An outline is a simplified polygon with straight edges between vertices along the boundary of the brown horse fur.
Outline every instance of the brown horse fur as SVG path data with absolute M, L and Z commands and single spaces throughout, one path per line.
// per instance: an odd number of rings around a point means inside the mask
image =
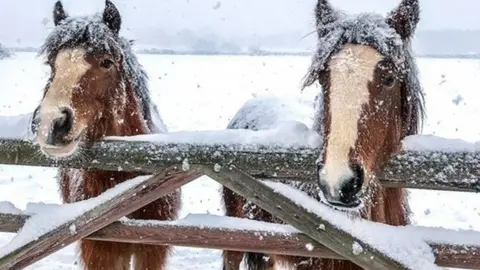
M 336 177 L 340 171 L 345 170 L 342 163 L 349 164 L 356 163 L 361 165 L 364 172 L 364 180 L 357 195 L 363 194 L 363 207 L 344 208 L 340 210 L 359 211 L 362 218 L 378 222 L 399 226 L 409 224 L 409 211 L 406 191 L 398 188 L 382 188 L 375 179 L 375 174 L 381 170 L 392 154 L 400 151 L 402 139 L 409 135 L 417 134 L 424 115 L 423 95 L 418 81 L 416 68 L 410 50 L 410 41 L 419 20 L 419 0 L 403 0 L 399 7 L 386 18 L 373 14 L 361 14 L 356 17 L 343 17 L 341 13 L 333 9 L 326 0 L 319 0 L 315 10 L 319 42 L 318 49 L 306 78 L 304 86 L 309 86 L 318 81 L 322 87 L 315 117 L 313 129 L 324 136 L 323 145 L 320 161 L 324 166 L 319 168 L 319 183 L 285 183 L 303 191 L 312 197 L 329 205 L 329 200 L 325 201 L 325 193 L 336 193 L 342 177 Z M 247 253 L 224 251 L 223 270 L 238 270 L 244 256 L 247 269 L 254 270 L 274 269 L 276 265 L 294 266 L 299 270 L 328 269 L 345 270 L 362 269 L 350 261 Z M 223 196 L 227 215 L 232 216 L 276 223 L 284 223 L 252 203 L 239 196 L 227 188 L 223 188 Z M 238 119 L 232 119 L 228 128 L 243 128 L 254 129 L 256 127 L 242 124 L 241 115 L 237 113 Z M 345 160 L 336 163 L 342 153 Z
M 55 4 L 54 15 L 55 28 L 46 41 L 42 48 L 52 72 L 44 91 L 43 99 L 34 113 L 32 129 L 36 136 L 36 140 L 45 154 L 54 158 L 81 158 L 81 148 L 108 136 L 129 136 L 166 131 L 155 107 L 151 101 L 147 86 L 147 77 L 130 48 L 130 42 L 119 36 L 121 17 L 115 6 L 108 0 L 102 16 L 71 18 L 66 14 L 60 1 Z M 133 258 L 134 269 L 149 270 L 164 269 L 170 247 L 161 246 L 80 240 L 81 263 L 85 269 L 97 270 L 104 269 L 130 269 L 130 262 Z M 83 169 L 62 169 L 59 173 L 59 182 L 63 203 L 71 203 L 95 197 L 119 183 L 140 175 L 136 173 L 103 171 Z M 164 220 L 176 219 L 181 204 L 180 189 L 126 216 L 133 219 Z

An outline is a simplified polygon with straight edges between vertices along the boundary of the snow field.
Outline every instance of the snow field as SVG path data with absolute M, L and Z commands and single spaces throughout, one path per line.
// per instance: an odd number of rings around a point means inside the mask
M 139 61 L 145 66 L 150 78 L 150 89 L 169 131 L 222 130 L 246 100 L 256 95 L 272 95 L 313 100 L 316 88 L 307 88 L 302 95 L 298 89 L 310 63 L 310 57 L 284 56 L 253 57 L 249 56 L 193 56 L 139 55 Z M 480 60 L 434 59 L 417 59 L 422 85 L 426 92 L 427 118 L 423 133 L 470 142 L 480 141 L 480 126 L 474 121 L 480 117 L 480 79 Z M 34 53 L 19 53 L 13 58 L 0 61 L 0 115 L 11 116 L 32 112 L 39 101 L 49 70 L 42 65 L 42 59 L 36 58 Z M 413 220 L 416 225 L 457 229 L 471 229 L 480 231 L 480 211 L 476 208 L 480 195 L 469 193 L 411 190 L 410 205 L 414 213 Z M 55 177 L 55 169 L 45 168 L 1 165 L 0 170 L 0 201 L 10 201 L 18 208 L 24 210 L 28 202 L 60 203 Z M 222 215 L 224 210 L 219 197 L 219 185 L 207 177 L 203 177 L 183 187 L 183 204 L 181 218 L 190 213 L 208 213 Z M 169 264 L 169 269 L 220 269 L 221 252 L 216 250 L 177 248 Z M 74 244 L 40 261 L 27 269 L 77 269 Z M 0 245 L 5 245 L 15 235 L 2 233 L 0 237 Z

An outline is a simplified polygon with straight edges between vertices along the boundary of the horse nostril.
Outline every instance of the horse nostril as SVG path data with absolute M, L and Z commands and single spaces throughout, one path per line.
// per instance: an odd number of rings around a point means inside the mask
M 353 172 L 353 176 L 349 179 L 345 181 L 340 190 L 340 201 L 346 204 L 349 204 L 353 202 L 358 200 L 357 194 L 362 190 L 364 179 L 364 170 L 360 165 L 354 164 L 350 166 Z
M 48 143 L 52 145 L 59 145 L 67 143 L 67 140 L 65 139 L 71 130 L 73 126 L 73 115 L 72 111 L 68 108 L 62 108 L 61 111 L 62 116 L 59 117 L 53 120 L 52 127 L 51 131 L 48 137 Z

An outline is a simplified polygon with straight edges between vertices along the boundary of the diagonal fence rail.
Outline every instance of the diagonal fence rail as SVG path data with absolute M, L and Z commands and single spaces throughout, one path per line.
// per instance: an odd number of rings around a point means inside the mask
M 77 208 L 67 204 L 64 209 L 70 212 L 66 217 L 55 217 L 62 219 L 50 228 L 40 228 L 44 232 L 38 234 L 37 230 L 32 230 L 32 227 L 37 227 L 39 223 L 46 223 L 35 214 L 30 221 L 29 231 L 20 231 L 24 236 L 10 242 L 7 246 L 0 249 L 0 269 L 21 269 L 47 256 L 72 243 L 83 238 L 100 229 L 167 194 L 202 175 L 199 170 L 193 170 L 186 173 L 168 170 L 150 177 L 141 177 L 120 185 L 114 190 L 119 190 L 113 195 L 112 191 L 104 193 L 100 196 L 92 199 L 97 205 L 93 207 L 84 201 L 76 204 L 82 204 L 83 211 L 78 212 Z M 66 214 L 66 211 L 60 211 L 55 214 Z M 69 219 L 68 216 L 78 214 L 79 215 Z
M 347 259 L 361 266 L 375 269 L 413 269 L 384 250 L 381 250 L 343 230 L 330 221 L 312 213 L 291 199 L 277 192 L 272 192 L 271 188 L 254 179 L 258 178 L 274 180 L 290 179 L 308 181 L 313 180 L 314 165 L 318 155 L 317 151 L 309 148 L 260 145 L 210 144 L 206 145 L 186 143 L 157 143 L 137 141 L 111 140 L 99 142 L 88 149 L 82 156 L 82 160 L 73 159 L 63 162 L 54 161 L 43 157 L 36 146 L 27 141 L 11 139 L 0 140 L 0 163 L 16 165 L 84 168 L 119 171 L 133 171 L 147 173 L 156 173 L 169 167 L 180 168 L 185 170 L 202 168 L 203 173 L 247 198 L 299 230 L 313 247 L 325 247 L 321 256 Z M 480 153 L 464 151 L 450 152 L 431 151 L 427 152 L 411 151 L 403 151 L 392 159 L 380 178 L 383 185 L 394 187 L 406 187 L 475 192 L 479 189 L 478 181 Z M 429 249 L 435 251 L 436 261 L 447 265 L 452 262 L 460 267 L 469 263 L 460 263 L 461 258 L 465 258 L 465 251 L 478 252 L 475 245 L 461 247 L 454 245 L 437 245 L 431 242 Z M 13 230 L 13 223 L 0 221 L 0 229 Z M 91 231 L 90 237 L 95 238 L 96 231 L 116 221 L 115 217 L 110 222 Z M 22 216 L 10 216 L 10 220 L 22 224 Z M 128 237 L 121 235 L 114 241 L 129 241 Z M 357 254 L 352 248 L 356 244 L 361 246 L 361 252 Z M 215 244 L 208 244 L 209 238 L 202 244 L 215 248 Z M 318 228 L 319 223 L 323 224 L 328 233 Z M 259 190 L 268 195 L 260 196 Z M 150 244 L 161 244 L 156 240 Z M 80 235 L 77 240 L 88 235 Z M 290 250 L 282 253 L 298 252 Z M 453 255 L 456 250 L 461 253 Z M 61 241 L 66 243 L 72 239 Z
M 217 172 L 206 168 L 206 175 L 232 190 L 243 197 L 248 199 L 263 209 L 299 230 L 303 232 L 311 238 L 337 253 L 345 257 L 361 267 L 368 269 L 389 269 L 393 270 L 408 269 L 402 262 L 386 256 L 367 243 L 365 243 L 337 227 L 332 222 L 312 213 L 300 205 L 281 194 L 275 192 L 274 190 L 263 184 L 234 166 L 230 166 Z M 362 249 L 362 254 L 356 254 L 352 248 L 355 243 L 361 243 Z

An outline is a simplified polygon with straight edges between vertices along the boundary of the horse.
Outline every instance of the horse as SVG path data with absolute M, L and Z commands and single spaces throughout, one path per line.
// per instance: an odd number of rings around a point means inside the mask
M 419 83 L 418 72 L 411 50 L 411 41 L 420 18 L 419 0 L 404 0 L 385 17 L 376 13 L 347 14 L 333 7 L 327 0 L 318 0 L 314 9 L 318 47 L 308 71 L 303 80 L 302 90 L 317 83 L 321 86 L 315 102 L 312 129 L 322 137 L 315 181 L 309 183 L 294 181 L 281 181 L 304 192 L 319 202 L 355 217 L 396 226 L 410 224 L 410 210 L 408 206 L 408 193 L 405 189 L 382 187 L 376 177 L 393 154 L 401 150 L 401 142 L 406 136 L 418 134 L 425 116 L 423 91 Z M 243 259 L 247 269 L 263 270 L 282 265 L 302 270 L 323 269 L 362 269 L 351 261 L 231 251 L 223 250 L 223 270 L 238 270 Z M 222 194 L 226 215 L 275 223 L 285 223 L 224 186 Z M 270 115 L 263 117 L 262 111 L 269 108 L 254 107 L 254 101 L 247 101 L 228 124 L 227 129 L 247 129 L 256 130 L 274 127 L 276 122 L 268 126 Z
M 82 157 L 82 150 L 107 136 L 129 136 L 168 132 L 150 95 L 148 87 L 148 77 L 132 49 L 133 42 L 119 35 L 122 19 L 117 8 L 111 1 L 107 0 L 103 11 L 90 16 L 82 16 L 72 17 L 65 12 L 61 1 L 55 2 L 53 10 L 53 21 L 55 26 L 42 45 L 40 54 L 45 56 L 45 64 L 52 70 L 43 92 L 43 96 L 38 107 L 34 111 L 31 124 L 34 140 L 44 155 L 57 160 L 64 160 Z M 171 250 L 170 246 L 160 246 L 86 240 L 81 240 L 79 247 L 81 264 L 84 269 L 130 269 L 131 260 L 134 269 L 165 269 L 167 258 Z M 120 183 L 143 174 L 117 171 L 113 172 L 97 170 L 59 168 L 59 187 L 63 203 L 72 203 L 98 196 L 105 191 Z M 127 218 L 143 220 L 169 220 L 176 219 L 181 205 L 181 189 L 177 190 L 128 215 Z

